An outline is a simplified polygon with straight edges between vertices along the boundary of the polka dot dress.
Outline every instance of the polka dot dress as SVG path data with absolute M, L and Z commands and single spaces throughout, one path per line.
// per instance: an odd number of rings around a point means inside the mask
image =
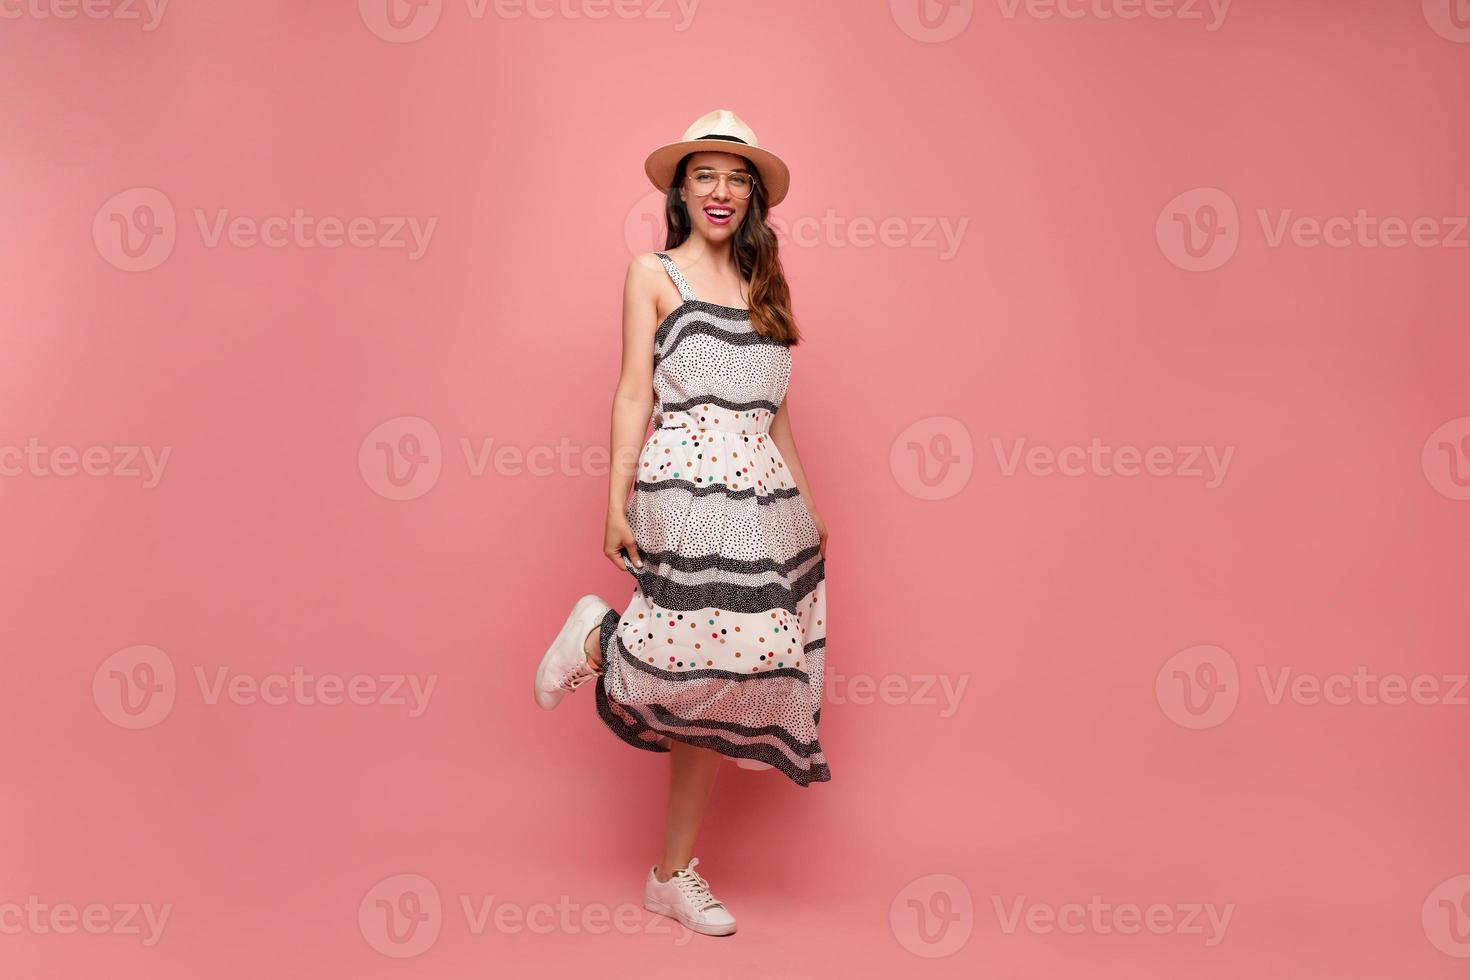
M 655 428 L 640 454 L 632 495 L 625 512 L 645 565 L 628 569 L 637 582 L 625 611 L 608 610 L 600 630 L 605 668 L 595 688 L 599 716 L 620 738 L 642 749 L 667 752 L 672 740 L 713 748 L 747 768 L 775 768 L 801 786 L 831 779 L 818 738 L 826 631 L 824 564 L 816 525 L 768 430 L 790 382 L 790 348 L 753 330 L 748 310 L 700 302 L 668 255 L 657 252 L 684 300 L 657 328 L 654 349 Z

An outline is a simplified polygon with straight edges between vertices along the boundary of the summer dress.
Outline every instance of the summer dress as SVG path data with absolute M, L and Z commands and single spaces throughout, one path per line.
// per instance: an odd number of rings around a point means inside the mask
M 791 352 L 787 345 L 754 332 L 749 311 L 698 300 L 670 256 L 657 252 L 684 300 L 656 329 L 653 355 L 654 429 L 642 449 L 626 514 L 644 564 L 640 570 L 623 560 L 637 582 L 624 613 L 610 608 L 599 627 L 604 669 L 595 686 L 598 715 L 623 741 L 648 751 L 668 751 L 672 739 L 717 750 L 748 768 L 774 767 L 802 787 L 831 777 L 818 737 L 825 647 L 825 572 L 817 527 L 768 430 L 790 382 Z

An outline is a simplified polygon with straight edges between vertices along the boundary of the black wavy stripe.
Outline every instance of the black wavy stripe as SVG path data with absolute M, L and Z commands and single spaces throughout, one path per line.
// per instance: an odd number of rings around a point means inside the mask
M 700 335 L 709 335 L 735 346 L 750 346 L 765 345 L 785 348 L 789 346 L 778 340 L 764 336 L 753 331 L 748 332 L 734 333 L 709 322 L 695 320 L 688 322 L 672 340 L 666 350 L 655 349 L 653 360 L 654 367 L 672 355 L 684 341 L 690 337 Z
M 779 668 L 750 673 L 701 668 L 677 671 L 667 671 L 644 662 L 631 652 L 621 640 L 614 634 L 615 656 L 625 665 L 672 684 L 696 680 L 713 679 L 747 684 L 765 682 L 777 677 L 795 677 L 809 684 L 809 678 L 805 672 L 792 668 Z M 797 755 L 807 759 L 821 753 L 822 749 L 817 739 L 807 742 L 802 741 L 781 725 L 754 726 L 711 719 L 688 719 L 675 714 L 662 705 L 651 703 L 640 706 L 651 712 L 663 725 L 714 728 L 750 737 L 774 737 L 779 739 Z
M 759 490 L 754 486 L 735 490 L 722 483 L 712 483 L 700 485 L 688 480 L 672 478 L 655 481 L 636 480 L 634 484 L 634 492 L 655 492 L 671 489 L 682 489 L 698 497 L 721 494 L 731 499 L 743 499 L 755 497 L 760 504 L 768 504 L 775 500 L 796 497 L 801 493 L 797 486 Z
M 804 760 L 823 753 L 819 741 L 802 742 L 780 725 L 750 726 L 737 723 L 704 719 L 684 719 L 660 705 L 652 704 L 646 706 L 660 724 L 671 727 L 704 728 L 714 729 L 753 738 L 764 737 L 775 737 L 791 748 L 794 753 Z
M 678 612 L 714 608 L 730 612 L 757 613 L 779 608 L 795 616 L 799 613 L 797 607 L 825 577 L 825 563 L 821 558 L 805 573 L 792 580 L 788 587 L 773 583 L 758 587 L 719 581 L 693 586 L 677 582 L 657 570 L 658 562 L 665 561 L 680 571 L 695 571 L 715 567 L 733 572 L 758 571 L 778 571 L 784 578 L 821 549 L 818 545 L 800 551 L 790 562 L 778 563 L 773 560 L 739 561 L 715 555 L 695 557 L 680 556 L 672 552 L 641 552 L 645 560 L 642 570 L 629 570 L 646 598 L 662 608 Z
M 690 398 L 684 401 L 667 403 L 659 406 L 662 412 L 682 411 L 700 405 L 716 405 L 732 411 L 745 411 L 755 408 L 765 408 L 774 413 L 779 406 L 775 403 L 765 399 L 746 401 L 735 401 L 715 395 L 706 395 L 696 398 Z M 689 428 L 688 426 L 660 426 L 659 429 L 670 429 Z M 756 435 L 763 433 L 752 433 Z
M 694 574 L 713 568 L 733 574 L 758 574 L 774 572 L 786 576 L 820 553 L 820 544 L 807 547 L 796 553 L 788 560 L 780 562 L 773 559 L 745 560 L 729 558 L 718 554 L 696 556 L 686 555 L 673 551 L 658 551 L 644 550 L 640 552 L 645 563 L 668 567 L 679 572 Z
M 650 564 L 639 579 L 644 597 L 666 611 L 685 612 L 710 608 L 733 613 L 758 613 L 781 609 L 796 617 L 799 605 L 824 578 L 824 562 L 818 561 L 807 572 L 795 579 L 789 587 L 774 582 L 753 586 L 718 581 L 696 585 L 680 583 L 658 573 Z
M 750 310 L 738 310 L 709 303 L 695 299 L 685 301 L 668 315 L 656 332 L 654 340 L 655 348 L 662 343 L 682 313 L 689 310 L 708 314 L 716 318 L 740 322 L 748 322 L 750 318 Z
M 765 743 L 739 744 L 715 735 L 699 735 L 652 729 L 637 723 L 635 714 L 629 713 L 635 720 L 630 724 L 614 712 L 606 692 L 604 678 L 600 676 L 595 687 L 595 697 L 599 718 L 620 738 L 634 747 L 653 752 L 670 752 L 669 748 L 638 737 L 643 732 L 652 731 L 683 743 L 714 750 L 728 757 L 753 759 L 771 766 L 802 787 L 831 780 L 829 765 L 824 762 L 810 764 L 803 768 L 797 765 L 779 749 Z

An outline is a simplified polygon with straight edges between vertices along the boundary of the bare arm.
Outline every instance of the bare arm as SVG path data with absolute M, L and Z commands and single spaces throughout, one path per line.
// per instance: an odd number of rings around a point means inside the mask
M 817 510 L 797 449 L 792 431 L 791 420 L 790 399 L 789 394 L 782 402 L 772 420 L 770 434 L 803 498 L 819 531 L 822 553 L 824 557 L 828 534 L 825 525 Z
M 614 392 L 611 417 L 608 518 L 608 532 L 604 550 L 611 561 L 621 569 L 622 564 L 616 550 L 624 545 L 637 562 L 640 558 L 627 530 L 624 514 L 653 405 L 652 368 L 654 337 L 656 330 L 657 276 L 663 275 L 663 267 L 649 255 L 640 255 L 630 262 L 624 286 L 622 319 L 623 341 L 621 372 Z

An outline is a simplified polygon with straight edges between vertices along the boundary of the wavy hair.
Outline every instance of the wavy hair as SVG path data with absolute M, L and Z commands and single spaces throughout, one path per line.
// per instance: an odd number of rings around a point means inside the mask
M 758 169 L 750 160 L 740 157 L 757 177 L 745 218 L 734 235 L 733 254 L 740 275 L 750 283 L 750 314 L 752 329 L 760 335 L 775 339 L 789 346 L 800 344 L 801 336 L 792 313 L 789 288 L 780 259 L 776 235 L 767 221 L 766 193 Z M 686 154 L 678 163 L 671 186 L 667 191 L 665 213 L 667 232 L 665 250 L 678 246 L 692 235 L 692 220 L 687 206 L 678 194 L 685 181 L 687 163 L 692 154 Z

